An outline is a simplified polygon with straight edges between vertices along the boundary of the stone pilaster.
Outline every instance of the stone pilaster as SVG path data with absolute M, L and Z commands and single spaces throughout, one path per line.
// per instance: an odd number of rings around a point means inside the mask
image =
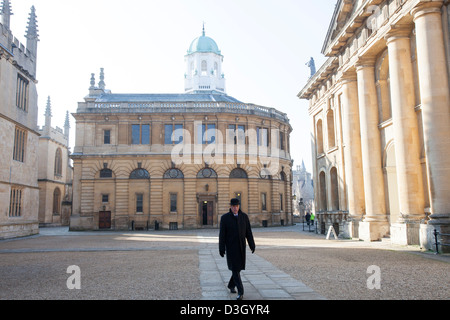
M 359 61 L 356 68 L 357 72 L 359 105 L 361 137 L 361 145 L 363 168 L 365 199 L 365 213 L 364 220 L 359 223 L 359 238 L 365 240 L 374 241 L 381 240 L 382 237 L 389 233 L 389 224 L 387 220 L 384 187 L 384 179 L 382 169 L 381 141 L 378 126 L 379 121 L 377 95 L 375 81 L 375 59 L 366 58 Z
M 416 28 L 417 53 L 423 124 L 424 145 L 426 154 L 428 183 L 430 190 L 431 221 L 429 223 L 431 233 L 435 228 L 442 233 L 450 233 L 450 124 L 450 99 L 448 74 L 445 65 L 449 63 L 446 59 L 441 13 L 442 1 L 434 1 L 421 4 L 412 11 Z M 449 237 L 442 237 L 441 242 L 449 244 Z M 442 250 L 450 251 L 450 247 L 443 245 Z
M 391 238 L 393 243 L 404 244 L 419 244 L 419 222 L 424 216 L 424 194 L 420 158 L 420 144 L 417 119 L 415 111 L 415 99 L 411 55 L 410 36 L 413 26 L 393 26 L 391 30 L 386 37 L 389 55 L 390 81 L 391 91 L 392 113 L 395 147 L 400 216 L 399 221 L 391 221 Z

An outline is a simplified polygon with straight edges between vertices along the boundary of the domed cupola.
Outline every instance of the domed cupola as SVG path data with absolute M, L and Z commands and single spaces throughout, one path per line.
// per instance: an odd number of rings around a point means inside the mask
M 222 93 L 225 93 L 225 80 L 222 68 L 223 57 L 216 42 L 205 34 L 205 29 L 203 25 L 202 35 L 193 40 L 189 48 L 185 57 L 186 68 L 185 79 L 185 92 L 190 93 L 199 93 L 207 91 Z

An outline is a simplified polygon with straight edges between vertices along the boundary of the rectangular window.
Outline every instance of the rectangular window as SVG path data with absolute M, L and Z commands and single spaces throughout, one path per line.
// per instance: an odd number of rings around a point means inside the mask
M 16 127 L 15 132 L 14 143 L 13 156 L 13 160 L 24 162 L 25 156 L 25 146 L 27 134 L 25 130 Z
M 150 125 L 146 124 L 144 125 L 132 125 L 131 140 L 131 144 L 138 145 L 136 144 L 149 145 L 150 143 Z
M 143 211 L 143 194 L 136 194 L 136 212 L 138 213 L 142 213 Z
M 200 124 L 198 128 L 198 143 L 205 144 L 210 144 L 215 143 L 216 139 L 216 125 L 214 124 Z
M 164 138 L 165 136 L 165 144 L 179 144 L 183 142 L 183 125 L 181 124 L 166 124 L 165 127 Z
M 111 130 L 104 130 L 104 144 L 110 144 L 111 142 Z
M 266 128 L 257 127 L 257 142 L 258 146 L 261 146 L 268 147 L 269 143 L 268 136 L 268 129 Z
M 20 75 L 19 74 L 17 78 L 16 95 L 16 106 L 20 109 L 25 110 L 23 111 L 28 111 L 28 93 L 29 81 Z
M 229 133 L 229 143 L 239 144 L 240 145 L 245 144 L 245 126 L 241 125 L 235 126 L 237 125 L 229 125 L 229 129 L 228 127 Z M 237 130 L 236 132 L 236 128 L 237 126 Z
M 107 194 L 102 194 L 102 203 L 108 203 L 109 201 L 109 195 Z
M 266 211 L 267 209 L 267 200 L 266 196 L 267 197 L 266 193 L 261 193 L 261 207 L 262 211 Z
M 170 212 L 177 212 L 177 194 L 175 193 L 171 193 L 170 196 Z
M 280 131 L 279 134 L 279 149 L 281 150 L 285 150 L 284 137 L 284 133 Z
M 284 210 L 283 205 L 283 194 L 280 194 L 280 211 L 283 211 Z
M 20 217 L 22 213 L 22 191 L 21 189 L 12 187 L 11 190 L 10 196 L 9 217 Z

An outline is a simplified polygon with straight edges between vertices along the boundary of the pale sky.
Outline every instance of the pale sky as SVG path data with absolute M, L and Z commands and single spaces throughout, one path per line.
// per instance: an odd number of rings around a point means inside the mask
M 63 127 L 66 112 L 75 113 L 78 105 L 88 93 L 91 73 L 95 73 L 98 84 L 100 68 L 104 68 L 106 88 L 115 93 L 184 93 L 184 57 L 192 41 L 201 34 L 204 21 L 207 36 L 215 40 L 224 57 L 223 68 L 226 80 L 227 94 L 243 102 L 274 108 L 287 114 L 294 130 L 291 135 L 291 152 L 295 169 L 303 160 L 308 171 L 312 173 L 311 144 L 310 137 L 311 121 L 308 115 L 308 101 L 298 99 L 297 95 L 306 83 L 311 73 L 305 63 L 314 56 L 317 70 L 326 60 L 321 51 L 335 5 L 336 0 L 129 0 L 11 0 L 12 11 L 11 28 L 14 36 L 25 45 L 27 41 L 24 37 L 31 6 L 35 5 L 40 39 L 38 46 L 38 67 L 37 71 L 39 102 L 39 126 L 43 125 L 47 96 L 51 97 L 53 118 L 52 127 Z M 75 119 L 70 115 L 71 132 L 70 145 L 72 151 L 75 141 Z

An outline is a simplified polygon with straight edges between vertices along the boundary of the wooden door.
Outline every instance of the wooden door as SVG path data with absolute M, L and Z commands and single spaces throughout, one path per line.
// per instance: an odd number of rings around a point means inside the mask
M 99 229 L 110 229 L 111 227 L 111 212 L 109 211 L 102 211 L 100 212 L 99 213 Z

